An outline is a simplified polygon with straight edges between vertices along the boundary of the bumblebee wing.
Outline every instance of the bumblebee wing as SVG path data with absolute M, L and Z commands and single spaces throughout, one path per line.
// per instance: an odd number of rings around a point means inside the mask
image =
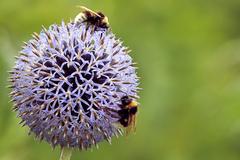
M 132 129 L 135 134 L 136 130 L 136 115 L 137 117 L 136 113 L 134 116 L 133 114 L 133 118 L 132 122 L 133 124 L 132 123 L 133 128 Z
M 83 10 L 90 12 L 99 17 L 101 17 L 99 14 L 92 10 L 84 6 L 76 6 L 82 9 Z
M 126 133 L 128 136 L 130 132 L 135 132 L 136 130 L 136 115 L 131 115 L 130 117 L 129 115 L 128 125 L 126 129 Z

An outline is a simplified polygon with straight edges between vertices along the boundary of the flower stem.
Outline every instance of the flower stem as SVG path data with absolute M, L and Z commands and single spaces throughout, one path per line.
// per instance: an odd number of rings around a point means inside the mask
M 72 154 L 72 150 L 69 148 L 65 148 L 63 147 L 61 151 L 60 160 L 70 160 Z

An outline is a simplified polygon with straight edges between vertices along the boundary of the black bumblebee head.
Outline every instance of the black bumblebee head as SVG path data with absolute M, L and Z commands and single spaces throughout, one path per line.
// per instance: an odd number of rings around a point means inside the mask
M 130 99 L 129 96 L 123 96 L 121 99 L 122 104 L 125 105 L 129 105 L 132 101 L 131 97 Z

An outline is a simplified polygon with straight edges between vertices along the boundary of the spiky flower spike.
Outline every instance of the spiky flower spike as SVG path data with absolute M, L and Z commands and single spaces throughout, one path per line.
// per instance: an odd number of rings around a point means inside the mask
M 37 138 L 47 140 L 53 147 L 57 146 L 73 148 L 86 149 L 105 139 L 110 142 L 112 136 L 117 135 L 121 132 L 120 128 L 114 124 L 118 122 L 119 116 L 114 111 L 119 110 L 120 99 L 125 95 L 131 96 L 137 98 L 138 81 L 132 59 L 128 54 L 129 50 L 123 46 L 121 41 L 116 38 L 109 27 L 103 28 L 83 20 L 78 20 L 73 22 L 65 23 L 63 21 L 61 25 L 52 24 L 47 30 L 44 26 L 40 34 L 34 33 L 33 38 L 24 45 L 20 55 L 17 59 L 16 64 L 11 74 L 12 90 L 11 94 L 14 105 L 14 109 L 22 120 L 23 125 L 27 125 L 30 129 L 30 133 L 34 133 Z

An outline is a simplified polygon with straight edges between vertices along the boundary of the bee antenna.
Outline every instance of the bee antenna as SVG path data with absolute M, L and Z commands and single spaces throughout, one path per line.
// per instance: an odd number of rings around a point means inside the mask
M 78 5 L 75 7 L 82 8 L 80 9 L 85 10 L 90 12 L 94 14 L 99 17 L 101 17 L 99 14 L 94 11 L 93 11 L 90 9 L 84 6 L 80 6 Z
M 122 100 L 118 100 L 114 101 L 114 104 L 116 102 L 120 102 Z
M 121 98 L 115 101 L 114 100 L 114 104 L 116 102 L 121 102 Z
M 128 96 L 128 94 L 124 91 L 119 88 L 119 91 L 123 93 L 124 94 L 126 95 L 124 96 Z

